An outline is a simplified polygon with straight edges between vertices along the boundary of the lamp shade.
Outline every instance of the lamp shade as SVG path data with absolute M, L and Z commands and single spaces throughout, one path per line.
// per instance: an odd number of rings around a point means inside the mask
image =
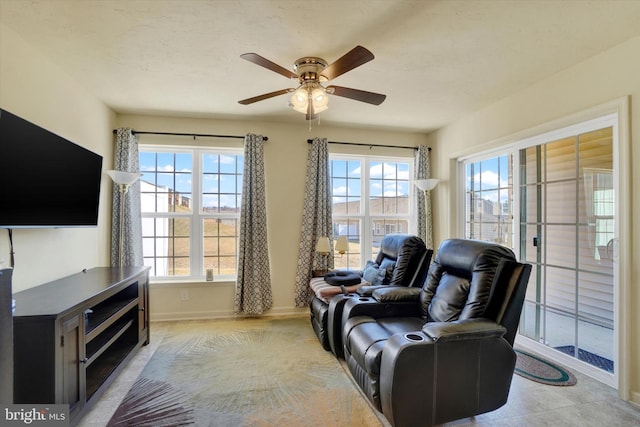
M 433 189 L 438 184 L 440 180 L 438 179 L 421 179 L 417 180 L 412 181 L 420 190 L 425 191 L 429 191 Z
M 136 182 L 142 175 L 141 173 L 127 172 L 123 171 L 111 170 L 107 170 L 106 172 L 112 179 L 116 184 L 130 185 Z
M 327 254 L 331 252 L 329 237 L 323 236 L 318 239 L 316 246 L 316 252 L 324 254 Z
M 349 248 L 348 240 L 346 236 L 339 236 L 336 242 L 335 249 L 338 253 L 343 254 L 347 252 L 348 252 Z

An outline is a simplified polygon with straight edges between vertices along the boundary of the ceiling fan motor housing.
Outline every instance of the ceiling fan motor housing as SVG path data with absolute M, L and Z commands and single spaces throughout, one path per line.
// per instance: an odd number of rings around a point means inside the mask
M 304 57 L 295 61 L 293 69 L 299 75 L 298 79 L 300 84 L 311 81 L 322 82 L 328 81 L 328 79 L 320 74 L 329 65 L 324 59 L 316 57 Z

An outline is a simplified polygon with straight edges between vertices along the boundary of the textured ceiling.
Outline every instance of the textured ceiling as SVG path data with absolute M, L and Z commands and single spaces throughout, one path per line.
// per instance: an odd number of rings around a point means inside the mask
M 287 108 L 288 97 L 284 95 L 247 106 L 237 104 L 238 100 L 273 91 L 296 86 L 296 82 L 239 58 L 242 53 L 255 52 L 288 69 L 297 58 L 317 55 L 331 63 L 358 44 L 370 49 L 377 58 L 331 81 L 337 85 L 387 94 L 387 99 L 380 107 L 332 96 L 328 110 L 320 115 L 323 123 L 430 131 L 640 34 L 640 1 L 552 1 L 526 1 L 328 0 L 312 2 L 293 0 L 149 0 L 0 0 L 0 20 L 39 50 L 117 112 L 201 117 L 258 119 L 286 122 L 304 122 L 304 116 Z

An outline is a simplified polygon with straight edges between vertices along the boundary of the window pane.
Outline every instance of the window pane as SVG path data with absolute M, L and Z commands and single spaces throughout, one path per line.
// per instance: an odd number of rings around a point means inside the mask
M 548 143 L 543 148 L 547 159 L 546 170 L 546 180 L 551 181 L 565 179 L 575 179 L 576 175 L 576 148 L 577 138 L 572 137 Z
M 204 166 L 204 170 L 202 176 L 202 185 L 203 189 L 202 202 L 202 213 L 239 213 L 240 207 L 242 180 L 241 170 L 243 162 L 243 156 L 227 154 L 215 155 L 207 154 L 203 160 Z
M 333 211 L 334 215 L 359 214 L 360 212 L 361 182 L 360 177 L 360 163 L 355 161 L 337 160 L 331 160 L 330 163 L 331 178 Z
M 205 269 L 210 268 L 214 270 L 214 275 L 230 275 L 236 273 L 236 263 L 238 239 L 239 224 L 237 219 L 204 218 L 204 261 Z
M 149 152 L 141 151 L 139 160 L 143 174 L 141 178 L 141 212 L 190 212 L 192 205 L 191 201 L 192 197 L 192 153 L 177 153 Z
M 143 250 L 143 255 L 145 259 L 145 265 L 149 265 L 153 267 L 151 276 L 186 275 L 190 274 L 189 260 L 190 256 L 190 220 L 187 218 L 142 218 Z
M 395 233 L 408 233 L 409 229 L 409 221 L 406 219 L 380 218 L 372 218 L 372 236 L 371 240 L 373 244 L 373 248 L 375 249 L 374 254 L 378 251 L 382 239 L 385 235 Z
M 348 176 L 347 173 L 347 162 L 343 160 L 333 160 L 329 163 L 331 163 L 331 173 L 333 178 L 345 178 Z
M 383 166 L 382 162 L 379 162 L 373 161 L 371 162 L 370 163 L 369 174 L 370 178 L 382 178 L 383 176 Z
M 361 269 L 361 253 L 360 230 L 360 221 L 357 219 L 345 219 L 334 220 L 333 224 L 334 236 L 334 243 L 338 238 L 340 236 L 347 236 L 349 250 L 345 254 L 337 256 L 334 261 L 335 268 L 340 269 Z
M 353 160 L 351 160 L 347 162 L 348 177 L 353 178 L 361 178 L 362 167 L 362 163 L 359 161 Z
M 467 190 L 465 212 L 465 237 L 475 239 L 499 243 L 512 248 L 513 234 L 513 179 L 512 160 L 510 155 L 505 155 L 477 162 L 470 162 L 465 165 L 465 185 Z
M 387 214 L 391 215 L 404 214 L 409 214 L 409 188 L 408 173 L 409 163 L 384 162 L 377 167 L 372 167 L 372 171 L 378 167 L 381 171 L 380 175 L 381 179 L 370 179 L 370 212 L 374 215 Z

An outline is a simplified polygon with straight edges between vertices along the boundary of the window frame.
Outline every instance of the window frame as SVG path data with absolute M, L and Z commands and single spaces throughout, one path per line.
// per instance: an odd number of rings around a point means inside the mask
M 195 282 L 206 281 L 204 233 L 204 220 L 210 218 L 225 220 L 232 219 L 237 221 L 237 229 L 235 257 L 237 262 L 237 243 L 239 239 L 240 207 L 242 191 L 242 180 L 237 187 L 238 211 L 234 213 L 204 212 L 203 207 L 203 184 L 204 157 L 209 154 L 222 155 L 228 155 L 244 157 L 243 147 L 193 146 L 154 144 L 145 144 L 139 143 L 139 153 L 149 152 L 156 153 L 188 153 L 192 155 L 191 185 L 192 205 L 191 212 L 141 212 L 141 218 L 188 218 L 190 223 L 189 242 L 189 261 L 190 275 L 149 276 L 153 282 Z M 233 282 L 237 279 L 237 264 L 235 274 L 219 275 L 214 272 L 213 281 L 209 280 L 208 283 Z M 244 176 L 243 166 L 236 174 L 236 182 L 238 174 Z M 145 172 L 141 167 L 141 173 Z

